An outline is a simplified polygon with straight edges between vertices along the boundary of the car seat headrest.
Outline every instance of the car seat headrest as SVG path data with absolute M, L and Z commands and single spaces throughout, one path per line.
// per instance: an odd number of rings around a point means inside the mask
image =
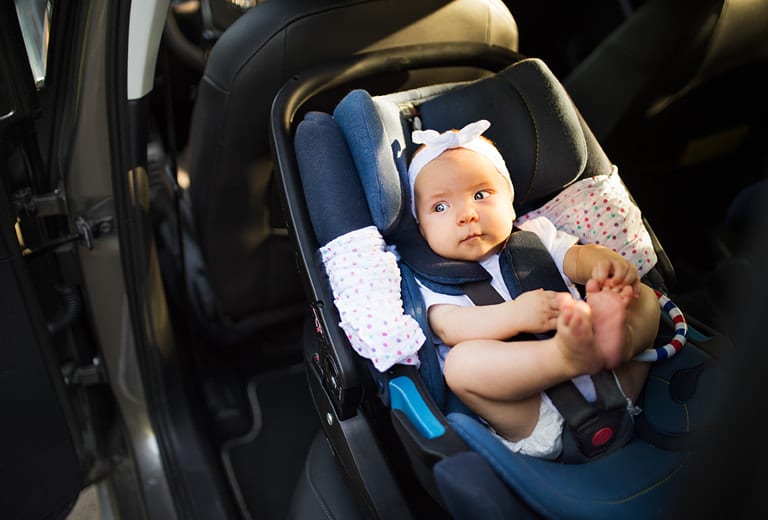
M 577 111 L 560 83 L 540 59 L 526 59 L 514 64 L 495 75 L 475 81 L 432 86 L 373 98 L 364 90 L 351 91 L 337 106 L 334 116 L 347 140 L 360 176 L 374 223 L 385 237 L 396 232 L 402 220 L 406 220 L 411 196 L 407 188 L 407 165 L 416 147 L 410 139 L 414 124 L 440 131 L 461 127 L 470 122 L 485 118 L 492 123 L 485 135 L 497 145 L 508 166 L 515 189 L 515 206 L 518 213 L 523 213 L 580 177 L 584 172 L 588 157 L 588 147 Z
M 405 136 L 406 128 L 397 105 L 384 103 L 376 104 L 371 96 L 365 90 L 354 90 L 343 99 L 336 108 L 333 115 L 346 139 L 361 180 L 369 209 L 375 225 L 385 237 L 394 230 L 404 209 L 403 180 L 402 176 L 407 169 L 405 161 Z
M 310 218 L 316 237 L 320 245 L 325 245 L 340 236 L 359 229 L 374 225 L 370 215 L 360 177 L 353 162 L 348 146 L 336 123 L 329 114 L 320 112 L 308 112 L 297 127 L 295 136 L 297 164 L 302 175 L 302 181 Z M 315 172 L 333 172 L 333 175 L 320 175 Z M 344 207 L 339 208 L 340 200 Z M 333 198 L 327 195 L 334 194 Z

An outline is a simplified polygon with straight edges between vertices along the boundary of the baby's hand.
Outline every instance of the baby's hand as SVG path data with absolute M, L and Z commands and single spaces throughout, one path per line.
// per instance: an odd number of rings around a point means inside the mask
M 636 268 L 628 261 L 617 255 L 613 257 L 602 259 L 596 263 L 592 270 L 592 279 L 596 280 L 601 287 L 610 289 L 621 293 L 628 296 L 638 297 L 640 288 L 640 279 Z
M 541 289 L 528 291 L 521 294 L 510 303 L 514 306 L 513 315 L 519 324 L 519 330 L 531 333 L 542 333 L 555 329 L 560 311 L 560 306 L 558 294 L 563 294 L 554 291 L 550 291 Z

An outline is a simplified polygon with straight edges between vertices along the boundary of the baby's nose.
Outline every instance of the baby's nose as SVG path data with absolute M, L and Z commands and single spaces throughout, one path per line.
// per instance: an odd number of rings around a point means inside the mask
M 478 219 L 478 214 L 475 208 L 472 204 L 464 204 L 459 212 L 458 217 L 459 223 L 465 223 L 474 221 Z

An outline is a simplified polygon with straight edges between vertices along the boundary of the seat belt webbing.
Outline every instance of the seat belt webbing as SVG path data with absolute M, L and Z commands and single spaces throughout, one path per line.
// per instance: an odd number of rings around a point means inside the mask
M 502 303 L 506 300 L 502 297 L 492 286 L 489 280 L 480 280 L 482 281 L 469 282 L 462 285 L 462 289 L 475 305 L 481 306 L 486 305 L 492 305 Z

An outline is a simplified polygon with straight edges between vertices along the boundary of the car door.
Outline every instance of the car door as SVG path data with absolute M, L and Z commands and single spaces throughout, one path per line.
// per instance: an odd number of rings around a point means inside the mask
M 32 192 L 23 192 L 25 181 L 41 175 L 36 136 L 29 123 L 41 111 L 30 65 L 26 58 L 21 32 L 11 1 L 0 4 L 0 204 L 0 509 L 4 518 L 57 518 L 69 511 L 77 498 L 84 479 L 76 438 L 77 422 L 65 387 L 64 378 L 54 357 L 44 311 L 29 269 L 20 249 L 18 209 L 26 195 L 34 202 Z M 39 198 L 40 207 L 45 208 L 48 203 Z
M 100 504 L 121 518 L 231 518 L 232 504 L 213 451 L 207 448 L 183 393 L 187 389 L 178 369 L 178 351 L 170 321 L 150 216 L 150 186 L 147 171 L 147 114 L 154 84 L 155 62 L 169 4 L 167 0 L 132 2 L 17 0 L 0 4 L 0 312 L 0 518 L 61 518 L 69 512 L 83 486 L 98 483 Z

